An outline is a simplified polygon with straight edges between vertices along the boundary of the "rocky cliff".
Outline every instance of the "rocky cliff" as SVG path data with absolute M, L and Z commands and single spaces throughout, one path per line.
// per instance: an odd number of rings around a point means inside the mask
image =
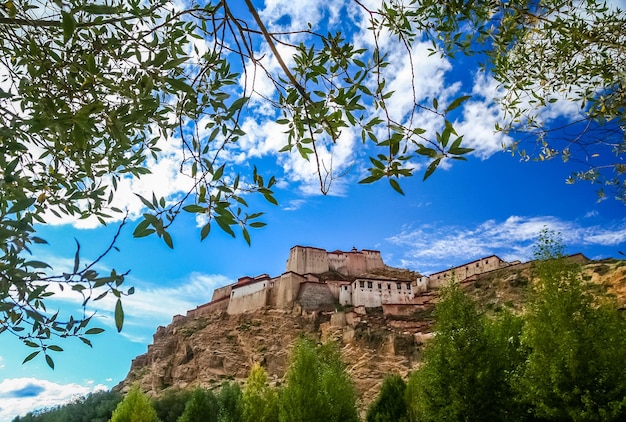
M 213 387 L 228 379 L 243 381 L 254 363 L 259 362 L 265 367 L 272 381 L 280 382 L 285 372 L 291 347 L 295 339 L 301 335 L 308 335 L 323 341 L 330 339 L 337 341 L 340 346 L 344 360 L 360 394 L 362 404 L 367 405 L 377 395 L 384 375 L 391 373 L 405 375 L 418 364 L 423 344 L 431 334 L 433 320 L 431 315 L 437 293 L 430 291 L 421 296 L 421 303 L 412 314 L 401 316 L 385 316 L 380 309 L 368 309 L 366 314 L 357 309 L 306 312 L 300 305 L 290 310 L 263 309 L 252 313 L 229 315 L 225 311 L 214 312 L 188 317 L 177 316 L 168 327 L 159 327 L 147 352 L 133 360 L 128 377 L 117 387 L 123 391 L 135 383 L 152 395 L 158 395 L 167 388 Z M 462 282 L 468 294 L 478 300 L 487 311 L 505 307 L 521 309 L 528 286 L 531 281 L 530 264 L 523 264 L 473 277 Z M 599 290 L 617 296 L 623 308 L 626 304 L 626 261 L 610 260 L 586 263 L 584 267 L 585 278 Z

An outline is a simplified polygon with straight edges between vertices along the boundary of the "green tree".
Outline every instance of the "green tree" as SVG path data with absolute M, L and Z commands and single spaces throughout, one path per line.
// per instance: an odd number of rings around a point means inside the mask
M 405 396 L 406 384 L 400 375 L 389 375 L 384 380 L 380 392 L 378 396 L 368 409 L 366 417 L 366 422 L 408 422 L 408 414 Z
M 519 394 L 532 406 L 537 416 L 548 420 L 597 421 L 622 420 L 626 417 L 626 382 L 623 376 L 626 371 L 626 321 L 618 312 L 614 299 L 593 295 L 582 278 L 579 266 L 567 260 L 558 236 L 545 230 L 541 237 L 536 250 L 536 256 L 539 260 L 535 268 L 537 280 L 525 319 L 522 340 L 522 345 L 530 351 L 517 385 Z
M 218 422 L 240 422 L 243 418 L 242 390 L 237 382 L 226 382 L 221 386 L 217 396 L 218 408 Z
M 113 412 L 110 422 L 159 422 L 156 412 L 152 406 L 150 399 L 140 391 L 139 387 L 133 386 L 121 402 L 117 406 Z
M 255 362 L 249 374 L 242 392 L 243 418 L 243 422 L 278 422 L 278 391 L 267 384 L 267 374 L 264 368 Z
M 178 418 L 178 422 L 218 422 L 218 418 L 219 406 L 218 401 L 213 392 L 202 388 L 197 388 L 192 391 L 190 396 L 187 400 L 182 415 Z
M 191 397 L 192 391 L 187 389 L 168 389 L 159 397 L 153 400 L 153 406 L 159 418 L 162 422 L 177 422 L 178 418 L 183 414 L 187 403 Z
M 464 293 L 459 285 L 453 282 L 441 291 L 435 311 L 436 325 L 436 335 L 426 348 L 422 365 L 419 369 L 410 375 L 406 394 L 411 420 L 420 421 L 461 420 L 523 420 L 523 414 L 518 413 L 510 385 L 509 376 L 521 362 L 516 345 L 521 325 L 513 316 L 509 315 L 501 321 L 492 322 L 479 312 L 474 302 Z
M 293 421 L 339 421 L 346 422 L 359 420 L 356 408 L 356 391 L 342 361 L 336 345 L 329 343 L 317 346 L 312 340 L 305 338 L 300 338 L 296 343 L 291 353 L 290 364 L 285 377 L 285 385 L 281 390 L 280 399 L 279 420 L 284 422 Z

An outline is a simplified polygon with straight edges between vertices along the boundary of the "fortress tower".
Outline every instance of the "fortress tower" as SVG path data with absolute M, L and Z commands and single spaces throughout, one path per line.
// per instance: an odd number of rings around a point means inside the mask
M 301 274 L 305 274 L 309 273 L 318 274 L 330 271 L 336 271 L 349 276 L 358 276 L 376 269 L 384 268 L 385 266 L 381 256 L 380 251 L 366 250 L 359 251 L 355 248 L 348 252 L 340 251 L 327 252 L 326 250 L 312 247 L 295 246 L 291 248 L 289 257 L 287 261 L 286 271 Z

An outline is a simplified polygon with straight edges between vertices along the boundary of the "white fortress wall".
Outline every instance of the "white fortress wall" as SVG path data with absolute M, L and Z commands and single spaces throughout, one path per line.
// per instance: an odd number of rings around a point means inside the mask
M 253 281 L 234 286 L 232 290 L 230 299 L 227 310 L 227 314 L 239 314 L 248 311 L 252 311 L 260 309 L 267 305 L 270 279 L 265 279 L 263 280 Z
M 387 280 L 379 279 L 359 278 L 352 283 L 352 305 L 357 306 L 374 307 L 378 307 L 384 304 L 399 304 L 412 303 L 414 295 L 414 287 L 410 281 L 406 280 Z

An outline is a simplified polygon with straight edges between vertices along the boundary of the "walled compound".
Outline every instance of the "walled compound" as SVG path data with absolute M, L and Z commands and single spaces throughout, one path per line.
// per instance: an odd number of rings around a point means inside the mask
M 188 317 L 221 310 L 233 315 L 264 308 L 285 309 L 299 306 L 306 311 L 334 307 L 338 305 L 368 308 L 381 307 L 385 313 L 404 313 L 422 304 L 429 289 L 444 286 L 452 277 L 459 282 L 479 274 L 514 264 L 506 262 L 494 255 L 427 276 L 423 276 L 406 270 L 398 270 L 385 265 L 379 251 L 372 250 L 328 251 L 319 248 L 300 246 L 293 246 L 286 264 L 286 272 L 276 277 L 263 274 L 253 277 L 242 277 L 235 283 L 216 289 L 210 302 L 187 312 Z

